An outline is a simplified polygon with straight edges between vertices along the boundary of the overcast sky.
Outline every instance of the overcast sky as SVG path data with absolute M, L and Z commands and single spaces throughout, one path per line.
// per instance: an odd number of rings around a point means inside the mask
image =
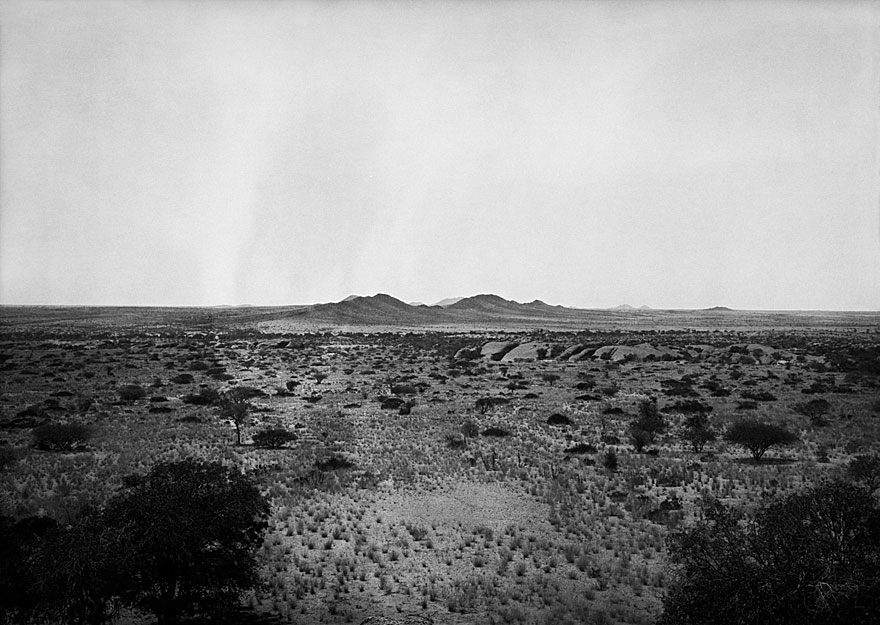
M 588 307 L 623 304 L 686 308 L 721 305 L 747 309 L 879 309 L 880 305 L 880 198 L 878 140 L 880 65 L 880 11 L 870 2 L 350 2 L 2 2 L 0 8 L 0 303 L 9 304 L 103 304 L 182 305 L 310 303 L 384 291 L 406 301 L 436 302 L 440 298 L 491 292 L 511 299 Z

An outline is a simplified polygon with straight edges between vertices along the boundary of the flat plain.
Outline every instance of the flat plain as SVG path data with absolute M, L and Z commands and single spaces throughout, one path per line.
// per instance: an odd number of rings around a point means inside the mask
M 265 585 L 244 599 L 246 605 L 283 623 L 357 623 L 374 616 L 422 615 L 436 623 L 650 623 L 658 616 L 669 577 L 665 538 L 692 519 L 706 496 L 749 507 L 839 472 L 854 455 L 880 452 L 880 313 L 757 313 L 730 311 L 572 311 L 535 303 L 510 308 L 484 295 L 457 309 L 409 306 L 378 295 L 347 306 L 195 309 L 3 307 L 0 313 L 0 441 L 13 460 L 0 471 L 0 505 L 5 516 L 49 515 L 63 523 L 108 499 L 128 474 L 146 472 L 155 462 L 193 457 L 224 461 L 256 475 L 273 508 L 261 555 Z M 759 463 L 720 436 L 697 452 L 685 437 L 686 422 L 699 411 L 719 434 L 738 420 L 753 418 L 781 425 L 798 435 L 796 445 L 770 449 Z M 84 446 L 68 452 L 44 451 L 32 445 L 32 429 L 56 421 L 87 425 L 92 435 Z M 234 428 L 214 406 L 218 395 L 235 388 L 248 397 L 252 408 L 237 445 Z M 655 401 L 667 427 L 638 451 L 630 431 L 644 401 Z M 273 426 L 295 433 L 296 439 L 277 450 L 256 446 L 251 436 Z

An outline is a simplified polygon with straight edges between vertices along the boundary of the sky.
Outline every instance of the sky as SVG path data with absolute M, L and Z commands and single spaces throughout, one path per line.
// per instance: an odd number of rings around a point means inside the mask
M 493 293 L 509 299 L 594 308 L 624 304 L 669 308 L 880 310 L 880 3 L 831 1 L 453 2 L 151 2 L 0 1 L 0 303 L 84 305 L 282 305 L 337 301 L 351 294 L 387 293 L 405 301 L 432 303 L 446 297 Z

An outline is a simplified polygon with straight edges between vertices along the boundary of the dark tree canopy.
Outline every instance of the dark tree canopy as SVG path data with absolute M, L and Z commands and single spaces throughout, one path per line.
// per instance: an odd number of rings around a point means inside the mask
M 798 441 L 798 437 L 793 433 L 780 426 L 755 420 L 743 420 L 735 423 L 729 428 L 725 436 L 727 441 L 744 446 L 752 455 L 756 462 L 760 460 L 769 448 L 774 446 L 789 445 Z
M 821 485 L 763 506 L 752 518 L 744 518 L 735 511 L 716 503 L 707 509 L 703 520 L 674 536 L 670 542 L 670 556 L 676 567 L 676 580 L 664 601 L 664 613 L 658 625 L 741 625 L 761 623 L 811 625 L 845 625 L 856 623 L 880 622 L 880 511 L 867 489 L 858 485 L 837 482 Z
M 127 582 L 122 597 L 125 602 L 156 614 L 159 623 L 174 623 L 184 614 L 195 611 L 205 612 L 225 607 L 237 600 L 241 591 L 251 587 L 258 581 L 254 554 L 266 524 L 268 504 L 256 486 L 238 471 L 219 464 L 195 460 L 159 464 L 147 475 L 126 479 L 126 489 L 109 502 L 104 517 L 107 526 L 120 532 L 122 542 L 118 549 L 127 554 L 126 575 Z

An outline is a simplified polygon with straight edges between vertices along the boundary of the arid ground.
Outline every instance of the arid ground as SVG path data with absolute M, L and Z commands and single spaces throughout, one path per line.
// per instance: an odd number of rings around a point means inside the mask
M 411 318 L 377 327 L 372 319 L 307 317 L 298 309 L 96 309 L 7 307 L 0 310 L 0 442 L 9 461 L 0 472 L 1 513 L 13 516 L 50 515 L 63 523 L 108 499 L 127 474 L 144 472 L 157 461 L 196 457 L 233 463 L 257 476 L 274 510 L 261 552 L 266 585 L 244 603 L 288 623 L 358 623 L 374 615 L 422 614 L 439 623 L 650 623 L 658 614 L 669 577 L 665 538 L 693 518 L 705 496 L 749 506 L 839 471 L 854 455 L 880 451 L 880 314 L 609 312 L 560 318 L 523 316 L 505 325 L 504 317 L 449 315 L 433 326 Z M 797 434 L 797 444 L 770 449 L 760 463 L 722 437 L 729 425 L 748 417 L 778 424 Z M 51 421 L 87 424 L 92 434 L 82 447 L 67 452 L 39 450 L 32 445 L 32 429 Z M 638 453 L 629 432 L 641 401 L 654 398 L 667 426 Z M 233 428 L 214 406 L 218 392 L 245 388 L 252 407 L 238 446 Z M 683 436 L 685 421 L 696 412 L 704 413 L 719 436 L 698 453 Z M 257 447 L 250 437 L 271 425 L 290 429 L 297 438 L 279 450 Z

